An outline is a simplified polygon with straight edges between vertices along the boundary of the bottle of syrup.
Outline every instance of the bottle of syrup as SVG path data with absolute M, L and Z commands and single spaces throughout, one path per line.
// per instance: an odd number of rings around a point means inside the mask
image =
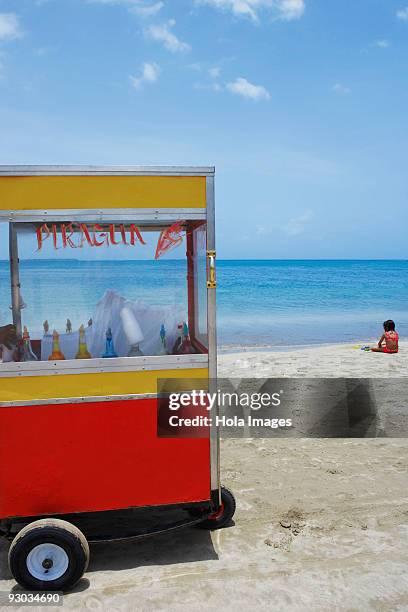
M 190 338 L 188 326 L 186 322 L 184 322 L 183 327 L 183 339 L 178 351 L 178 354 L 191 354 L 195 353 L 195 351 L 192 345 Z
M 29 333 L 26 326 L 24 326 L 23 337 L 22 335 L 23 343 L 23 354 L 21 360 L 25 362 L 34 361 L 38 361 L 37 357 L 34 353 L 32 349 L 30 337 Z
M 89 351 L 88 351 L 85 334 L 85 329 L 83 325 L 79 328 L 79 342 L 78 351 L 75 357 L 75 359 L 91 359 L 92 357 Z
M 158 355 L 167 355 L 168 353 L 167 349 L 166 332 L 164 324 L 162 324 L 160 330 L 160 342 L 158 351 Z
M 53 334 L 52 352 L 49 358 L 50 361 L 61 360 L 65 360 L 65 357 L 61 350 L 60 345 L 60 338 L 58 332 L 54 329 Z

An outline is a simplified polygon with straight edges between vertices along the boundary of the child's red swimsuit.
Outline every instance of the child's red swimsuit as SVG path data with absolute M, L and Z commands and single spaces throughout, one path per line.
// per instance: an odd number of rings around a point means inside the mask
M 396 353 L 398 353 L 398 343 L 399 337 L 397 332 L 385 332 L 385 336 L 386 346 L 382 348 L 382 352 L 391 354 Z M 388 344 L 392 344 L 390 345 L 396 347 L 392 349 L 388 347 Z

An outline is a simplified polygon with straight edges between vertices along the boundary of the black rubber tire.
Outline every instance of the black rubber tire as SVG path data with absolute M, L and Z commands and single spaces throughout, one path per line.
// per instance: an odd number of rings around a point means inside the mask
M 209 517 L 197 525 L 199 527 L 204 529 L 213 530 L 219 529 L 230 523 L 235 513 L 236 507 L 236 502 L 234 496 L 230 490 L 225 487 L 221 487 L 221 501 L 222 505 L 218 513 L 214 513 L 213 517 Z
M 72 588 L 80 579 L 88 567 L 89 559 L 89 548 L 87 540 L 80 530 L 70 523 L 59 519 L 42 519 L 25 526 L 16 536 L 11 545 L 8 558 L 10 571 L 17 582 L 23 587 L 32 591 L 66 591 Z M 63 575 L 54 580 L 47 581 L 40 580 L 31 574 L 27 566 L 27 556 L 37 545 L 51 543 L 63 548 L 68 557 L 68 567 Z

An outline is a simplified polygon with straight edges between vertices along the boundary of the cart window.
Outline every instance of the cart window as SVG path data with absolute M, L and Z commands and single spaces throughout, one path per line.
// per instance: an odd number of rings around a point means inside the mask
M 193 227 L 183 221 L 162 225 L 154 224 L 75 222 L 31 223 L 12 224 L 16 233 L 19 256 L 19 279 L 21 287 L 17 304 L 14 299 L 14 316 L 21 319 L 21 339 L 20 355 L 13 360 L 51 360 L 125 357 L 205 352 L 207 347 L 206 318 L 205 226 Z M 193 280 L 191 286 L 187 282 L 187 236 L 192 232 L 195 238 Z M 1 287 L 10 283 L 9 261 L 0 263 Z M 6 300 L 1 296 L 1 311 L 7 310 L 11 315 L 9 289 Z M 189 295 L 191 290 L 198 298 L 190 304 Z

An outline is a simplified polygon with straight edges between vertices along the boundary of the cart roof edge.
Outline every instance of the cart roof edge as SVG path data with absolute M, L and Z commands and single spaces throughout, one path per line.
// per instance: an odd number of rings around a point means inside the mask
M 52 175 L 57 176 L 84 176 L 125 175 L 156 176 L 160 175 L 169 176 L 213 176 L 215 173 L 215 166 L 166 166 L 110 165 L 0 165 L 0 176 L 48 176 Z

